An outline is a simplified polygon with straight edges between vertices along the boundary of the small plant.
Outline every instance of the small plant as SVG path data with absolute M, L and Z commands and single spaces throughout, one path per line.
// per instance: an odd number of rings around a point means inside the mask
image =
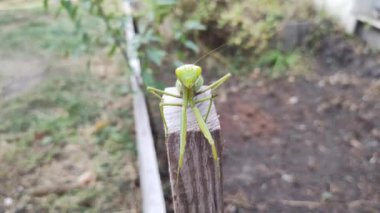
M 175 24 L 177 19 L 182 23 L 189 21 L 199 22 L 205 28 L 192 30 L 185 34 L 186 39 L 196 37 L 206 39 L 206 44 L 212 42 L 213 47 L 226 42 L 230 47 L 232 54 L 229 55 L 234 58 L 230 62 L 238 72 L 245 72 L 242 70 L 251 70 L 252 66 L 252 60 L 247 60 L 247 56 L 263 62 L 259 64 L 271 69 L 270 75 L 277 76 L 287 70 L 297 59 L 298 53 L 284 53 L 278 50 L 272 50 L 276 45 L 276 37 L 280 30 L 280 25 L 289 20 L 301 20 L 309 18 L 314 14 L 309 3 L 303 3 L 293 0 L 288 1 L 272 0 L 262 0 L 252 1 L 248 0 L 226 1 L 201 1 L 188 0 L 179 2 L 171 15 L 171 19 Z M 175 25 L 172 25 L 174 31 L 176 31 Z
M 270 77 L 274 77 L 275 78 L 280 76 L 284 72 L 292 67 L 298 63 L 300 58 L 300 55 L 294 52 L 292 53 L 286 53 L 279 50 L 270 50 L 258 58 L 257 64 L 262 67 L 266 67 L 270 69 L 268 73 Z

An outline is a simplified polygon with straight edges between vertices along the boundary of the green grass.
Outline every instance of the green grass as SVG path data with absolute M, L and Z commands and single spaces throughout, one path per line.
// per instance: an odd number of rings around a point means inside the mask
M 100 106 L 91 97 L 87 91 L 93 91 L 95 86 L 101 88 L 101 82 L 96 82 L 89 74 L 81 73 L 81 74 L 61 76 L 49 80 L 30 93 L 8 102 L 1 104 L 0 118 L 3 122 L 0 125 L 0 133 L 9 133 L 24 132 L 33 129 L 37 132 L 45 133 L 54 132 L 54 137 L 60 138 L 65 135 L 68 128 L 74 128 L 86 123 L 93 121 L 100 112 Z
M 28 132 L 41 138 L 42 144 L 62 142 L 78 134 L 77 129 L 81 127 L 93 125 L 105 113 L 110 120 L 122 117 L 128 118 L 130 116 L 128 108 L 109 111 L 104 109 L 104 103 L 118 97 L 117 90 L 121 85 L 115 84 L 109 85 L 87 72 L 64 75 L 51 78 L 29 93 L 10 101 L 0 104 L 0 118 L 3 122 L 0 123 L 0 134 L 15 134 Z M 107 140 L 111 140 L 115 142 L 116 149 L 121 147 L 117 144 L 127 141 L 131 142 L 131 136 L 128 126 L 131 123 L 127 121 L 123 130 L 115 125 L 108 125 L 96 133 L 95 143 L 104 144 Z M 133 150 L 134 146 L 129 143 L 123 147 Z
M 94 46 L 95 54 L 89 55 L 70 20 L 64 14 L 56 19 L 53 13 L 45 11 L 36 4 L 20 9 L 3 9 L 0 1 L 0 55 L 2 59 L 25 63 L 25 69 L 39 69 L 40 66 L 28 67 L 28 62 L 19 59 L 32 59 L 41 63 L 44 76 L 37 86 L 28 89 L 26 93 L 19 94 L 16 98 L 0 101 L 0 183 L 7 195 L 0 194 L 0 201 L 7 196 L 15 197 L 15 205 L 22 205 L 19 201 L 27 199 L 28 205 L 34 207 L 36 212 L 96 212 L 100 211 L 111 212 L 135 207 L 139 196 L 135 184 L 136 172 L 133 168 L 135 150 L 130 100 L 128 89 L 122 74 L 106 74 L 100 77 L 95 70 L 118 69 L 110 65 L 110 59 L 106 62 L 103 49 Z M 97 179 L 95 186 L 70 191 L 62 195 L 50 194 L 42 198 L 30 198 L 28 193 L 17 194 L 17 186 L 33 187 L 36 183 L 35 176 L 43 183 L 50 178 L 50 174 L 61 161 L 75 165 L 80 165 L 96 173 Z M 0 71 L 1 81 L 9 82 L 14 81 Z M 72 57 L 67 57 L 68 52 L 82 55 L 71 62 Z M 95 63 L 89 64 L 87 58 L 96 57 Z M 76 147 L 76 153 L 71 154 L 68 147 Z M 97 24 L 90 17 L 86 24 Z M 7 67 L 7 72 L 13 72 L 12 67 Z M 104 126 L 98 127 L 100 122 L 105 122 Z M 135 175 L 127 179 L 128 174 Z M 21 81 L 16 74 L 16 81 Z M 111 63 L 118 63 L 116 59 Z M 73 174 L 75 179 L 78 174 Z M 98 26 L 93 30 L 99 30 Z M 3 209 L 2 202 L 0 208 Z
M 15 50 L 22 51 L 26 54 L 37 53 L 41 54 L 54 52 L 62 54 L 81 45 L 80 40 L 75 34 L 74 29 L 70 21 L 65 18 L 57 18 L 55 23 L 54 23 L 48 19 L 55 19 L 50 15 L 45 13 L 40 9 L 37 8 L 24 11 L 21 16 L 16 18 L 11 16 L 12 12 L 0 12 L 0 27 L 3 31 L 0 35 L 1 42 L 0 47 L 1 53 L 7 55 L 12 54 Z M 7 17 L 13 17 L 11 18 L 5 18 Z
M 259 57 L 257 61 L 257 65 L 263 69 L 266 69 L 266 72 L 269 77 L 276 78 L 283 75 L 287 74 L 287 71 L 293 68 L 299 64 L 300 64 L 301 54 L 297 52 L 284 52 L 280 50 L 274 49 L 276 50 L 271 50 L 264 53 Z
M 68 136 L 75 134 L 76 128 L 95 122 L 103 112 L 103 102 L 121 94 L 111 94 L 119 85 L 122 89 L 124 85 L 101 81 L 82 68 L 87 62 L 83 59 L 77 58 L 83 63 L 81 67 L 77 66 L 59 67 L 63 60 L 63 56 L 68 52 L 83 50 L 82 54 L 87 57 L 82 40 L 76 32 L 73 22 L 63 13 L 59 16 L 55 17 L 56 8 L 50 8 L 49 12 L 42 8 L 42 2 L 32 1 L 26 8 L 18 9 L 26 2 L 11 4 L 6 7 L 0 3 L 0 54 L 11 58 L 25 55 L 40 58 L 44 63 L 46 59 L 39 55 L 49 55 L 48 68 L 48 75 L 56 76 L 43 82 L 39 86 L 28 93 L 14 100 L 6 102 L 0 101 L 0 134 L 13 134 L 32 131 L 37 134 L 43 134 L 45 143 L 61 141 Z M 93 26 L 93 30 L 100 31 L 97 20 L 87 17 L 82 19 L 85 26 Z M 101 133 L 100 138 L 115 137 L 117 131 L 107 129 L 108 133 Z M 77 69 L 75 73 L 66 69 Z M 99 52 L 103 50 L 94 46 Z
M 73 23 L 64 12 L 57 13 L 58 8 L 50 8 L 49 10 L 45 10 L 41 5 L 36 5 L 27 9 L 17 10 L 0 10 L 0 28 L 2 31 L 0 34 L 0 54 L 5 55 L 11 55 L 15 50 L 22 51 L 26 54 L 50 54 L 52 53 L 62 55 L 77 55 L 87 53 L 89 46 L 84 44 L 81 35 L 76 29 Z M 94 18 L 88 17 L 83 19 L 83 23 L 84 27 L 90 27 L 101 35 L 102 24 Z
M 0 1 L 0 11 L 7 11 L 12 10 L 14 11 L 19 10 L 32 9 L 37 7 L 41 7 L 42 3 L 42 1 L 40 0 L 2 0 L 4 1 Z
M 78 189 L 59 196 L 52 194 L 40 201 L 34 200 L 37 206 L 45 210 L 69 212 L 97 212 L 100 208 L 107 212 L 124 207 L 119 202 L 131 202 L 135 199 L 134 195 L 133 178 L 126 180 L 124 171 L 126 165 L 133 165 L 133 158 L 135 151 L 135 145 L 133 141 L 132 124 L 130 107 L 124 104 L 119 107 L 108 107 L 108 103 L 115 103 L 128 97 L 118 91 L 122 86 L 123 81 L 104 81 L 87 72 L 80 72 L 52 77 L 28 93 L 19 97 L 0 104 L 0 144 L 4 136 L 12 139 L 5 139 L 8 149 L 0 151 L 0 175 L 0 180 L 6 178 L 12 179 L 7 172 L 10 168 L 18 173 L 27 173 L 55 161 L 56 156 L 60 155 L 62 148 L 71 143 L 87 145 L 86 151 L 93 153 L 91 160 L 96 165 L 97 185 L 102 187 Z M 107 125 L 87 132 L 97 126 L 97 121 L 107 119 Z M 129 191 L 121 191 L 120 187 L 125 187 L 119 184 L 125 184 L 132 187 Z M 127 163 L 125 157 L 129 158 Z

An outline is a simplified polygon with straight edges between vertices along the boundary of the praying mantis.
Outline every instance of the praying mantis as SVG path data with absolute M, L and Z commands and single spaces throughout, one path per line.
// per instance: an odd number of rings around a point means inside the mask
M 165 131 L 166 136 L 168 129 L 163 111 L 163 107 L 182 107 L 180 125 L 180 147 L 177 171 L 177 183 L 178 181 L 178 175 L 183 165 L 184 154 L 185 154 L 187 130 L 187 111 L 189 107 L 193 112 L 199 127 L 202 133 L 211 147 L 213 159 L 217 162 L 219 160 L 216 147 L 214 140 L 206 123 L 212 104 L 213 97 L 215 97 L 212 92 L 230 78 L 232 74 L 228 73 L 210 85 L 202 88 L 204 81 L 202 74 L 202 68 L 194 64 L 186 64 L 177 68 L 175 71 L 177 77 L 176 86 L 179 95 L 166 92 L 152 87 L 148 87 L 147 90 L 156 96 L 161 100 L 160 105 L 160 111 Z M 204 118 L 196 105 L 205 101 L 209 101 L 208 109 Z M 164 103 L 162 96 L 165 95 L 177 98 L 182 99 L 182 103 Z M 195 98 L 196 96 L 210 90 L 211 90 L 211 96 L 197 100 Z

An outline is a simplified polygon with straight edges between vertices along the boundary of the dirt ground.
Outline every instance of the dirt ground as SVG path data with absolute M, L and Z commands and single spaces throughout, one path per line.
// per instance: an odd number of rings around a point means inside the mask
M 220 89 L 216 104 L 220 119 L 224 144 L 224 161 L 223 165 L 225 212 L 380 212 L 380 104 L 380 66 L 377 57 L 364 52 L 362 45 L 352 44 L 341 36 L 330 36 L 323 40 L 315 56 L 311 61 L 311 69 L 307 75 L 282 77 L 277 79 L 270 79 L 255 72 L 245 79 L 236 76 Z M 165 150 L 158 143 L 158 149 L 164 181 L 168 179 L 165 163 Z M 156 131 L 162 140 L 159 115 L 156 114 Z M 170 189 L 166 182 L 166 189 L 169 209 L 170 207 Z M 172 77 L 160 76 L 163 81 L 169 83 L 173 81 Z M 157 107 L 154 103 L 151 107 Z
M 380 212 L 380 102 L 380 67 L 376 58 L 356 53 L 356 49 L 339 37 L 330 37 L 323 42 L 311 74 L 305 77 L 286 77 L 276 80 L 271 80 L 252 74 L 249 80 L 245 80 L 237 86 L 230 87 L 226 98 L 218 99 L 217 105 L 219 110 L 225 145 L 224 155 L 224 179 L 226 212 Z

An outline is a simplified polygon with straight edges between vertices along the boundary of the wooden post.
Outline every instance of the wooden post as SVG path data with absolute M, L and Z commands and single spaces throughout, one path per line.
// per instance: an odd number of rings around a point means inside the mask
M 222 168 L 222 147 L 220 133 L 220 125 L 214 104 L 212 106 L 207 122 L 208 127 L 216 143 L 219 159 L 219 164 L 213 160 L 211 149 L 209 144 L 201 132 L 190 108 L 187 111 L 188 120 L 187 123 L 187 142 L 183 166 L 179 173 L 178 183 L 176 183 L 177 171 L 179 154 L 180 136 L 180 129 L 181 107 L 165 106 L 164 113 L 168 127 L 168 135 L 166 139 L 166 144 L 169 164 L 170 180 L 175 213 L 186 213 L 190 212 L 199 213 L 219 213 L 223 212 Z M 176 98 L 169 96 L 163 96 L 164 103 L 181 103 L 181 99 Z M 209 102 L 204 102 L 197 105 L 203 115 L 206 114 Z M 175 87 L 164 89 L 167 92 L 178 94 Z M 196 97 L 198 99 L 211 96 L 209 91 Z

